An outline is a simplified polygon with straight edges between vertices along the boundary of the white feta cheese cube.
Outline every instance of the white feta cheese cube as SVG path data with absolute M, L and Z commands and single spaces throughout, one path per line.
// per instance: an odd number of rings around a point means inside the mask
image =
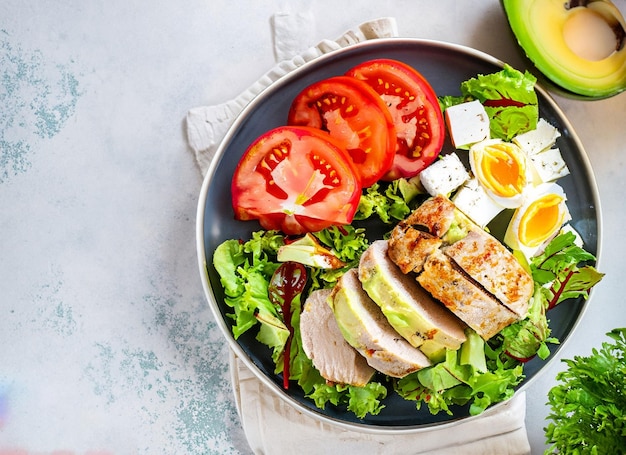
M 477 100 L 473 101 L 451 106 L 444 111 L 448 130 L 453 144 L 455 148 L 468 148 L 470 145 L 490 138 L 489 118 L 482 104 Z
M 548 182 L 556 180 L 569 174 L 570 172 L 558 148 L 553 148 L 534 155 L 530 156 L 536 174 L 541 182 Z
M 454 153 L 443 155 L 437 160 L 419 174 L 420 180 L 425 190 L 432 196 L 443 195 L 447 197 L 470 177 L 459 157 Z
M 511 140 L 525 152 L 531 156 L 540 152 L 553 146 L 560 135 L 559 131 L 545 120 L 542 118 L 538 121 L 536 129 L 527 132 L 519 135 Z
M 492 199 L 488 195 L 480 183 L 476 178 L 472 178 L 463 185 L 457 192 L 452 199 L 457 208 L 478 225 L 483 228 L 504 209 Z

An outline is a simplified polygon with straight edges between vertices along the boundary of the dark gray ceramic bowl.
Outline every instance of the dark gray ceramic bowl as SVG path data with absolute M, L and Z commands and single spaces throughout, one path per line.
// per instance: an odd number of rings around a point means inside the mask
M 232 350 L 273 392 L 304 413 L 341 427 L 371 432 L 419 431 L 433 426 L 450 425 L 470 418 L 467 407 L 454 407 L 452 416 L 442 413 L 433 417 L 425 405 L 418 412 L 414 402 L 404 400 L 392 392 L 384 401 L 385 407 L 380 414 L 360 420 L 344 408 L 328 406 L 322 411 L 295 386 L 286 391 L 282 387 L 282 378 L 273 373 L 274 368 L 269 349 L 255 340 L 253 330 L 234 341 L 230 319 L 224 315 L 231 310 L 225 305 L 218 276 L 212 264 L 213 251 L 222 241 L 232 238 L 249 239 L 251 232 L 261 228 L 256 222 L 241 222 L 234 219 L 231 203 L 230 185 L 234 170 L 242 154 L 255 138 L 271 128 L 285 124 L 291 101 L 304 87 L 323 78 L 341 74 L 356 64 L 370 59 L 384 57 L 403 61 L 413 66 L 427 78 L 438 95 L 458 95 L 461 82 L 479 74 L 499 71 L 504 63 L 482 52 L 456 45 L 426 40 L 392 38 L 365 42 L 327 54 L 299 68 L 271 85 L 248 105 L 234 123 L 222 143 L 203 183 L 197 213 L 197 244 L 200 272 L 207 299 L 222 332 Z M 600 207 L 595 179 L 587 157 L 572 127 L 558 107 L 542 88 L 537 88 L 541 116 L 559 128 L 562 135 L 557 142 L 572 174 L 558 181 L 566 191 L 574 226 L 582 236 L 587 250 L 597 255 L 600 244 Z M 561 304 L 550 313 L 552 334 L 565 343 L 574 331 L 588 303 L 581 299 Z M 526 378 L 518 389 L 523 390 L 550 362 L 535 358 L 525 365 Z

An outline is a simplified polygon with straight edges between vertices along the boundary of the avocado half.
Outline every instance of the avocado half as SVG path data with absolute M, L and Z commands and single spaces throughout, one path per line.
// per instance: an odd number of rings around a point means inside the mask
M 501 0 L 511 28 L 519 44 L 533 64 L 549 79 L 558 86 L 575 94 L 597 99 L 609 97 L 626 90 L 626 23 L 618 8 L 609 0 Z

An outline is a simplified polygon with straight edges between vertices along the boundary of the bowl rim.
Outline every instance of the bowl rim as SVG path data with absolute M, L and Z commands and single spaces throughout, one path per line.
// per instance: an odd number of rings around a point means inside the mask
M 269 379 L 252 361 L 234 338 L 219 310 L 216 298 L 209 280 L 204 235 L 204 223 L 206 200 L 211 182 L 228 144 L 236 133 L 241 123 L 251 110 L 285 83 L 311 67 L 316 66 L 343 53 L 362 48 L 396 45 L 425 45 L 462 53 L 500 67 L 504 66 L 505 62 L 485 52 L 464 45 L 437 40 L 414 38 L 380 38 L 358 43 L 326 53 L 307 62 L 281 77 L 264 89 L 246 105 L 232 123 L 218 147 L 204 177 L 198 199 L 196 218 L 196 241 L 198 265 L 204 293 L 216 323 L 227 341 L 231 353 L 238 357 L 252 372 L 255 376 L 286 404 L 295 408 L 306 416 L 332 425 L 341 429 L 371 434 L 409 433 L 417 433 L 429 430 L 447 428 L 475 420 L 482 416 L 465 416 L 452 420 L 412 426 L 384 426 L 340 420 L 312 410 L 291 397 L 280 387 Z M 568 119 L 552 97 L 538 82 L 535 87 L 554 111 L 558 114 L 563 125 L 570 133 L 570 138 L 581 152 L 580 158 L 589 181 L 595 206 L 597 230 L 596 237 L 596 268 L 600 265 L 602 245 L 602 214 L 597 183 L 589 158 L 580 140 Z M 542 368 L 544 372 L 559 358 L 558 354 L 569 341 L 578 328 L 589 306 L 589 300 L 594 292 L 593 288 L 587 301 L 582 307 L 567 336 L 555 349 Z M 541 374 L 535 374 L 530 379 L 526 379 L 515 391 L 514 397 L 534 383 Z M 498 409 L 511 399 L 490 406 L 486 411 Z

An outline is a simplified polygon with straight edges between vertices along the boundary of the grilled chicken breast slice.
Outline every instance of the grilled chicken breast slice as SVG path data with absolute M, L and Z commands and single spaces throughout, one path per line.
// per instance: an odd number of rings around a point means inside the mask
M 451 258 L 466 273 L 520 318 L 524 318 L 527 313 L 530 299 L 534 290 L 534 283 L 532 278 L 523 268 L 515 257 L 496 239 L 488 233 L 478 227 L 471 230 L 466 237 L 443 249 L 444 253 Z
M 404 220 L 399 224 L 414 227 L 418 230 L 426 231 L 435 237 L 440 238 L 450 229 L 456 218 L 456 207 L 449 199 L 443 196 L 437 196 L 428 199 L 418 207 Z
M 376 372 L 368 363 L 365 358 L 346 341 L 337 324 L 333 311 L 329 305 L 328 300 L 331 294 L 331 289 L 321 289 L 312 292 L 306 300 L 301 313 L 300 326 L 303 350 L 310 359 L 315 367 L 326 380 L 332 383 L 347 384 L 358 386 L 365 386 Z
M 363 355 L 369 365 L 375 369 L 389 376 L 400 378 L 431 365 L 429 359 L 418 349 L 409 344 L 405 339 L 401 337 L 389 323 L 379 307 L 367 294 L 363 289 L 356 269 L 352 269 L 344 274 L 338 281 L 333 290 L 329 300 L 333 309 L 337 323 L 347 342 Z
M 405 224 L 401 223 L 396 226 L 392 231 L 389 240 L 389 244 L 388 253 L 390 258 L 401 270 L 405 274 L 411 272 L 420 273 L 429 255 L 438 249 L 442 244 L 442 240 L 427 232 L 421 231 Z
M 452 312 L 478 333 L 483 339 L 488 340 L 504 328 L 517 320 L 519 316 L 502 304 L 491 295 L 487 293 L 470 281 L 462 271 L 457 270 L 451 259 L 440 250 L 429 256 L 425 264 L 424 269 L 417 279 L 421 286 L 435 298 L 441 302 Z

